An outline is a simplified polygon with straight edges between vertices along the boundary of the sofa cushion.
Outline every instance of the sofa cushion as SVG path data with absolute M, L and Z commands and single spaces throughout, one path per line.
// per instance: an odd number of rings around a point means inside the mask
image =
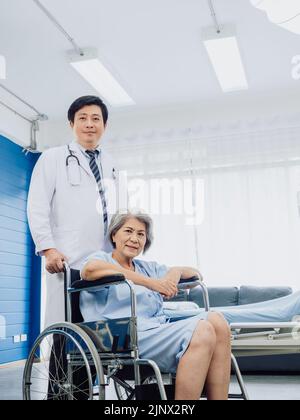
M 289 287 L 266 287 L 244 286 L 240 286 L 239 299 L 238 305 L 242 305 L 260 302 L 264 301 L 271 300 L 282 297 L 288 295 L 292 293 L 292 289 Z
M 211 307 L 232 306 L 237 305 L 239 297 L 239 291 L 237 287 L 212 287 L 208 289 L 209 299 Z M 204 307 L 204 304 L 202 292 L 202 288 L 199 286 L 190 290 L 189 297 L 188 295 L 188 300 L 197 303 L 199 307 Z

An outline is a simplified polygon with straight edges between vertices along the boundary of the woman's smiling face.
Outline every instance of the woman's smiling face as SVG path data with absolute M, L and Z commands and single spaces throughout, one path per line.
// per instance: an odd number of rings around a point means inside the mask
M 134 218 L 128 218 L 124 224 L 112 237 L 113 241 L 115 245 L 116 251 L 126 258 L 132 259 L 139 255 L 144 249 L 146 242 L 146 228 L 145 224 Z

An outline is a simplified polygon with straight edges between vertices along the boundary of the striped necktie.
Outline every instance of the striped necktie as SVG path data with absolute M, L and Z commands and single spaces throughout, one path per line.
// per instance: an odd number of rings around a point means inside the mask
M 107 206 L 106 201 L 105 194 L 102 183 L 101 176 L 96 160 L 96 158 L 99 154 L 99 150 L 90 151 L 92 150 L 86 150 L 86 152 L 89 156 L 90 158 L 89 165 L 97 183 L 99 191 L 102 204 L 103 211 L 104 231 L 104 235 L 108 234 L 107 233 L 108 227 L 108 219 Z

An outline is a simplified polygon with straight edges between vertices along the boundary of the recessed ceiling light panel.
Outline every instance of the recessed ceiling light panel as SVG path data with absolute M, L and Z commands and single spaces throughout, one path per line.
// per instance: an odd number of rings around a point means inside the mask
M 234 26 L 227 26 L 222 28 L 220 33 L 217 33 L 214 27 L 205 29 L 202 32 L 202 39 L 215 72 L 221 87 L 224 92 L 230 92 L 249 89 L 246 75 L 239 48 L 238 42 L 235 31 Z
M 135 103 L 125 90 L 109 71 L 101 62 L 95 49 L 84 49 L 82 55 L 75 51 L 68 52 L 68 59 L 70 64 L 97 92 L 113 106 L 125 106 L 134 105 Z

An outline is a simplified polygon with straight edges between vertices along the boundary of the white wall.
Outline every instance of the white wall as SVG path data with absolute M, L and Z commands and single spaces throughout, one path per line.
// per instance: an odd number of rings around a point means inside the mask
M 177 137 L 179 133 L 185 135 L 191 131 L 197 134 L 206 130 L 217 130 L 226 124 L 230 130 L 246 124 L 255 126 L 277 122 L 281 125 L 288 125 L 300 122 L 299 103 L 299 98 L 291 93 L 271 96 L 264 96 L 248 99 L 246 95 L 242 100 L 239 96 L 232 95 L 224 96 L 223 102 L 213 102 L 201 104 L 184 104 L 180 106 L 172 106 L 158 109 L 142 110 L 138 112 L 129 109 L 121 114 L 113 114 L 111 118 L 108 136 L 115 141 L 118 140 L 122 141 L 127 138 L 129 141 L 140 140 L 143 136 L 146 140 L 156 137 L 162 137 L 166 140 L 171 140 Z
M 110 110 L 108 125 L 103 141 L 108 148 L 118 147 L 120 143 L 148 143 L 156 139 L 160 140 L 171 141 L 192 132 L 199 133 L 215 131 L 226 124 L 229 130 L 243 128 L 246 124 L 248 128 L 276 124 L 280 126 L 288 126 L 296 124 L 300 121 L 299 98 L 292 92 L 270 96 L 264 96 L 248 99 L 246 95 L 242 99 L 234 94 L 225 96 L 223 101 L 198 104 L 190 103 L 159 108 L 142 109 L 137 111 L 133 106 L 121 111 L 115 110 Z M 60 120 L 51 120 L 42 124 L 39 143 L 40 150 L 66 143 L 73 137 L 65 117 Z

